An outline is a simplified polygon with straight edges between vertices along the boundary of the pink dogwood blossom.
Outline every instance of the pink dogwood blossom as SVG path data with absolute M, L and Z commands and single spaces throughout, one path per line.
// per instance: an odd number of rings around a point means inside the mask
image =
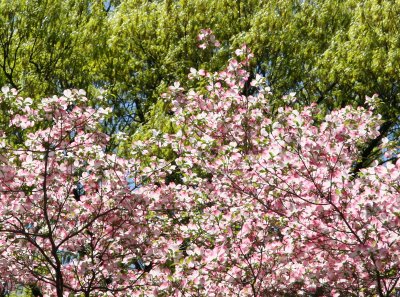
M 109 113 L 109 109 L 94 109 L 86 106 L 84 92 L 75 90 L 66 90 L 63 97 L 43 98 L 37 109 L 25 108 L 30 102 L 4 89 L 9 93 L 0 100 L 7 100 L 11 106 L 19 105 L 11 111 L 12 115 L 10 124 L 20 129 L 18 133 L 23 137 L 22 143 L 13 143 L 6 133 L 1 133 L 0 196 L 2 202 L 0 206 L 0 268 L 5 281 L 12 278 L 14 283 L 37 287 L 46 296 L 67 296 L 71 293 L 81 296 L 113 296 L 134 294 L 143 286 L 152 287 L 150 270 L 158 265 L 158 248 L 162 244 L 153 244 L 159 233 L 157 226 L 147 222 L 149 199 L 143 196 L 140 189 L 132 190 L 132 184 L 138 189 L 142 179 L 130 174 L 139 164 L 134 160 L 127 160 L 106 152 L 105 148 L 109 137 L 98 131 L 100 118 Z M 134 173 L 141 175 L 137 169 Z
M 357 173 L 353 171 L 363 145 L 378 136 L 379 116 L 366 109 L 349 107 L 332 111 L 323 120 L 315 121 L 320 112 L 316 104 L 303 108 L 281 107 L 276 111 L 272 106 L 273 95 L 260 75 L 250 85 L 255 89 L 247 94 L 249 74 L 247 70 L 251 56 L 240 61 L 231 58 L 226 69 L 204 78 L 208 83 L 207 92 L 179 90 L 170 94 L 176 115 L 176 123 L 182 130 L 168 139 L 177 156 L 175 162 L 181 175 L 181 182 L 161 185 L 157 190 L 164 199 L 169 199 L 176 218 L 174 231 L 187 241 L 174 270 L 168 293 L 183 296 L 292 296 L 301 295 L 326 296 L 392 296 L 399 286 L 400 272 L 400 215 L 399 176 L 400 162 L 372 166 Z M 289 94 L 293 103 L 295 94 Z

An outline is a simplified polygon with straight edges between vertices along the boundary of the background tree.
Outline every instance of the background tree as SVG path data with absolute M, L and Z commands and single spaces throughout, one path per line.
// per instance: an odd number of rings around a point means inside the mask
M 372 0 L 362 2 L 349 0 L 339 2 L 286 0 L 282 1 L 207 1 L 203 0 L 177 1 L 166 0 L 162 1 L 14 1 L 12 6 L 6 1 L 1 2 L 1 28 L 0 83 L 22 89 L 22 94 L 36 98 L 52 95 L 70 87 L 84 88 L 91 94 L 97 94 L 100 88 L 107 89 L 103 100 L 91 103 L 95 105 L 113 106 L 115 115 L 102 123 L 106 133 L 110 135 L 122 130 L 131 135 L 146 122 L 150 128 L 167 126 L 171 105 L 160 102 L 160 95 L 175 81 L 179 80 L 182 85 L 190 84 L 186 76 L 190 67 L 207 69 L 211 72 L 221 69 L 234 48 L 246 42 L 256 55 L 251 68 L 251 74 L 261 73 L 267 77 L 267 84 L 274 89 L 274 100 L 277 106 L 282 106 L 281 96 L 294 91 L 302 104 L 318 103 L 324 113 L 346 105 L 362 105 L 366 95 L 379 94 L 382 101 L 379 111 L 385 119 L 381 134 L 397 138 L 398 90 L 398 52 L 399 34 L 396 13 L 399 6 L 397 2 Z M 197 36 L 201 29 L 211 28 L 222 45 L 219 49 L 199 50 Z M 378 138 L 365 147 L 355 171 L 379 157 Z M 110 149 L 118 145 L 111 140 Z
M 96 83 L 95 78 L 96 67 L 95 60 L 104 54 L 105 32 L 107 21 L 107 13 L 110 8 L 105 6 L 102 1 L 37 1 L 33 0 L 27 1 L 20 1 L 16 0 L 11 6 L 9 1 L 1 1 L 0 27 L 1 25 L 0 44 L 1 50 L 0 61 L 1 69 L 0 82 L 2 86 L 6 84 L 19 90 L 24 95 L 28 95 L 34 98 L 60 93 L 65 89 L 79 86 L 89 89 Z

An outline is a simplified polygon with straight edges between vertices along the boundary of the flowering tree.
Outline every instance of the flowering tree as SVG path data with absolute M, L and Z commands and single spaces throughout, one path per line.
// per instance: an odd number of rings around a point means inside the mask
M 150 141 L 133 143 L 130 159 L 104 152 L 108 138 L 97 130 L 98 122 L 110 111 L 85 107 L 86 96 L 80 91 L 65 91 L 64 96 L 43 99 L 36 107 L 29 98 L 20 98 L 14 90 L 3 89 L 2 99 L 10 108 L 8 118 L 2 119 L 15 129 L 15 135 L 3 133 L 0 140 L 0 190 L 2 202 L 0 209 L 0 268 L 6 281 L 17 281 L 49 295 L 63 296 L 71 294 L 90 296 L 346 296 L 393 296 L 399 286 L 400 272 L 400 206 L 399 161 L 395 162 L 398 148 L 389 146 L 386 139 L 381 143 L 385 153 L 383 162 L 361 170 L 355 167 L 364 144 L 378 136 L 380 117 L 370 109 L 348 107 L 333 111 L 321 119 L 317 105 L 302 107 L 292 93 L 284 99 L 286 106 L 278 109 L 262 76 L 251 80 L 246 69 L 250 65 L 251 53 L 244 47 L 235 52 L 226 69 L 217 73 L 191 69 L 190 78 L 199 81 L 200 89 L 186 91 L 177 82 L 164 97 L 173 104 L 176 125 L 181 130 L 174 135 L 163 135 L 155 130 Z M 205 46 L 219 44 L 209 29 L 199 38 Z M 171 163 L 159 158 L 164 150 L 172 151 L 176 159 Z
M 176 123 L 182 129 L 161 145 L 172 148 L 177 156 L 173 168 L 178 179 L 164 183 L 155 175 L 152 185 L 147 188 L 148 193 L 169 201 L 170 205 L 164 220 L 165 226 L 173 225 L 177 240 L 181 243 L 180 250 L 176 251 L 172 277 L 168 281 L 160 280 L 159 294 L 182 296 L 287 296 L 303 295 L 322 296 L 392 296 L 399 286 L 400 272 L 400 202 L 399 163 L 388 162 L 358 171 L 354 167 L 364 143 L 379 136 L 379 117 L 370 110 L 348 107 L 331 112 L 322 119 L 317 121 L 319 111 L 316 105 L 294 108 L 296 99 L 293 93 L 284 98 L 287 107 L 276 110 L 272 107 L 270 90 L 260 75 L 250 82 L 247 70 L 251 56 L 244 47 L 236 53 L 242 61 L 232 58 L 227 68 L 219 73 L 191 70 L 190 77 L 207 83 L 207 91 L 184 90 L 177 82 L 164 97 L 171 98 L 176 116 Z M 395 150 L 386 152 L 386 158 L 397 157 Z M 253 95 L 248 95 L 249 83 L 254 89 Z
M 134 187 L 139 187 L 142 179 L 135 160 L 127 161 L 104 151 L 108 139 L 106 135 L 97 131 L 99 122 L 110 110 L 86 108 L 84 91 L 66 90 L 63 96 L 42 99 L 38 106 L 33 106 L 31 99 L 18 97 L 16 91 L 3 88 L 2 102 L 11 107 L 8 113 L 10 126 L 14 128 L 17 140 L 10 134 L 2 133 L 0 141 L 0 196 L 2 202 L 0 208 L 0 266 L 4 282 L 9 280 L 30 286 L 39 293 L 49 296 L 68 296 L 71 292 L 81 296 L 131 294 L 146 283 L 150 288 L 149 273 L 153 266 L 157 266 L 157 258 L 148 254 L 150 250 L 154 252 L 153 237 L 158 228 L 147 221 L 147 208 L 149 201 Z

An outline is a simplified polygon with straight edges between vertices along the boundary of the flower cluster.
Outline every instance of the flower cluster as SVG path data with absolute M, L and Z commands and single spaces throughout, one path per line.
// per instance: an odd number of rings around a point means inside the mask
M 262 77 L 258 76 L 249 84 L 257 89 L 250 95 L 245 95 L 244 90 L 250 76 L 246 69 L 248 58 L 240 61 L 232 59 L 225 70 L 205 76 L 208 81 L 207 93 L 179 88 L 171 89 L 170 94 L 180 132 L 169 138 L 169 143 L 178 157 L 175 161 L 181 177 L 173 183 L 162 185 L 158 190 L 163 198 L 169 200 L 174 210 L 175 224 L 174 230 L 181 242 L 181 253 L 175 266 L 170 283 L 162 288 L 167 294 L 213 296 L 290 296 L 314 294 L 318 296 L 389 296 L 397 290 L 400 273 L 400 213 L 399 176 L 400 162 L 368 167 L 355 175 L 353 168 L 359 157 L 362 145 L 379 136 L 379 116 L 366 109 L 349 107 L 330 112 L 322 121 L 314 122 L 319 111 L 317 105 L 313 105 L 297 110 L 291 107 L 281 108 L 276 112 L 271 106 L 272 96 Z M 200 72 L 193 69 L 191 73 L 195 77 Z
M 109 137 L 99 131 L 99 121 L 111 110 L 90 108 L 84 104 L 87 100 L 83 91 L 73 90 L 64 90 L 64 96 L 45 98 L 33 109 L 31 100 L 18 97 L 17 93 L 3 88 L 4 95 L 0 99 L 19 106 L 10 118 L 10 125 L 21 128 L 22 142 L 13 142 L 8 133 L 2 133 L 0 155 L 0 198 L 2 202 L 0 208 L 0 268 L 2 272 L 2 281 L 11 282 L 37 288 L 46 296 L 67 296 L 71 293 L 87 296 L 115 296 L 119 294 L 135 295 L 136 288 L 146 285 L 151 288 L 149 269 L 158 265 L 157 246 L 152 243 L 159 233 L 157 226 L 147 222 L 149 202 L 140 192 L 141 179 L 128 174 L 134 170 L 140 176 L 138 161 L 122 159 L 114 154 L 106 153 L 105 148 Z
M 219 47 L 221 46 L 220 42 L 216 39 L 211 29 L 202 29 L 200 32 L 200 33 L 197 38 L 198 41 L 201 41 L 201 43 L 197 46 L 201 49 L 205 49 L 210 46 Z
M 224 70 L 215 73 L 191 69 L 190 77 L 206 83 L 206 87 L 198 90 L 186 90 L 177 82 L 162 96 L 172 104 L 175 124 L 181 130 L 173 135 L 165 135 L 155 130 L 150 140 L 133 142 L 131 158 L 123 158 L 106 152 L 107 136 L 98 131 L 98 123 L 110 110 L 88 108 L 84 91 L 68 90 L 60 97 L 45 98 L 36 107 L 29 98 L 19 98 L 15 90 L 4 89 L 0 101 L 12 106 L 9 125 L 24 132 L 17 143 L 5 132 L 0 134 L 0 236 L 0 270 L 15 281 L 36 287 L 49 296 L 64 296 L 71 293 L 89 296 L 371 296 L 392 296 L 399 287 L 400 271 L 400 161 L 354 170 L 364 144 L 379 136 L 379 116 L 370 109 L 348 107 L 332 111 L 321 120 L 317 104 L 296 109 L 291 106 L 275 108 L 270 90 L 261 74 L 252 79 L 248 71 L 252 55 L 246 47 L 241 47 Z M 389 146 L 385 138 L 381 146 L 393 160 L 399 148 Z M 174 161 L 165 160 L 156 154 L 164 150 L 173 151 Z M 199 40 L 215 42 L 209 30 L 203 30 Z M 288 94 L 286 101 L 293 104 L 296 94 Z

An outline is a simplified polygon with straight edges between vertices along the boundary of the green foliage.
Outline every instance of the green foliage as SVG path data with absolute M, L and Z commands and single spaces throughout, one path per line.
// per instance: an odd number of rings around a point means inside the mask
M 347 105 L 364 105 L 364 96 L 378 93 L 384 102 L 378 108 L 385 121 L 391 123 L 384 133 L 394 133 L 399 112 L 399 74 L 400 40 L 399 1 L 391 0 L 382 1 L 376 0 L 361 1 L 281 0 L 262 1 L 258 0 L 161 0 L 157 1 L 139 0 L 106 1 L 92 0 L 56 0 L 52 1 L 30 0 L 1 0 L 0 6 L 0 84 L 22 89 L 22 94 L 37 98 L 60 93 L 64 88 L 82 88 L 87 90 L 90 98 L 95 98 L 101 88 L 106 89 L 103 100 L 93 100 L 92 105 L 113 105 L 114 115 L 102 123 L 104 128 L 110 136 L 121 130 L 131 135 L 140 133 L 139 139 L 148 134 L 145 130 L 157 128 L 170 129 L 168 104 L 158 103 L 167 86 L 176 81 L 187 87 L 197 87 L 186 78 L 190 67 L 212 71 L 221 70 L 234 49 L 246 42 L 255 54 L 253 73 L 262 73 L 273 90 L 278 105 L 286 104 L 278 100 L 285 94 L 296 91 L 299 104 L 319 103 L 323 112 Z M 199 49 L 197 36 L 203 28 L 211 28 L 222 45 L 219 49 Z M 112 149 L 119 145 L 115 139 Z
M 28 95 L 37 98 L 41 96 L 56 94 L 67 88 L 89 88 L 94 82 L 93 63 L 103 52 L 104 37 L 107 13 L 101 1 L 85 1 L 68 0 L 64 1 L 14 0 L 11 6 L 9 0 L 1 0 L 0 5 L 0 45 L 1 49 L 0 64 L 2 71 L 0 77 L 0 85 L 8 84 L 22 91 L 24 95 Z

